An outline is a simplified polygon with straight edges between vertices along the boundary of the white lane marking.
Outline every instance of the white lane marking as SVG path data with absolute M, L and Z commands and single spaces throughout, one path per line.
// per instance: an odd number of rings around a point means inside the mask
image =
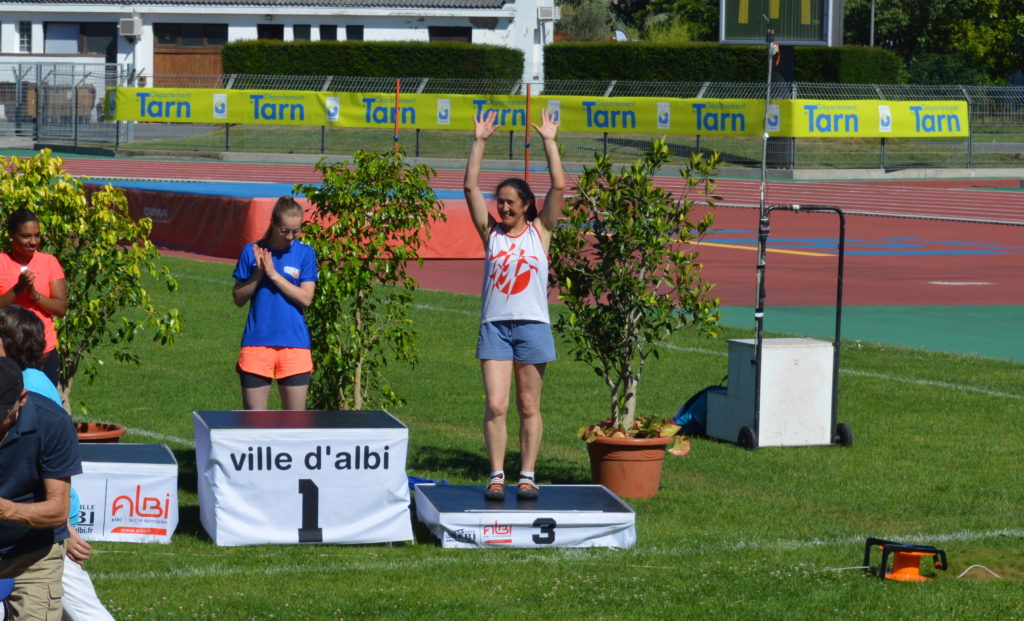
M 136 427 L 127 427 L 127 433 L 136 434 L 173 444 L 192 448 L 196 448 L 193 440 L 171 435 L 152 431 Z M 122 424 L 120 423 L 113 423 L 113 421 L 93 421 L 105 424 Z M 80 423 L 85 421 L 76 421 Z
M 954 542 L 975 541 L 1000 537 L 1024 537 L 1024 529 L 1009 528 L 984 531 L 975 531 L 963 530 L 950 533 L 927 534 L 923 533 L 905 534 L 886 537 L 890 540 L 906 542 Z M 783 550 L 792 549 L 801 549 L 814 547 L 847 545 L 864 542 L 867 535 L 808 540 L 779 540 L 767 543 L 762 541 L 743 541 L 727 546 L 727 549 L 737 550 L 751 548 L 771 548 Z
M 659 546 L 655 549 L 612 550 L 604 549 L 557 549 L 546 555 L 529 555 L 516 559 L 502 555 L 491 558 L 474 558 L 473 563 L 497 564 L 546 562 L 555 563 L 575 562 L 584 565 L 603 562 L 599 558 L 609 555 L 641 555 L 647 558 L 653 553 L 671 560 L 678 558 L 679 554 L 699 552 L 710 554 L 747 549 L 793 550 L 827 546 L 847 546 L 864 542 L 866 534 L 822 539 L 761 541 L 754 540 L 712 545 L 707 542 L 687 545 L 683 547 Z M 93 577 L 105 580 L 159 580 L 169 575 L 177 577 L 206 577 L 244 575 L 306 574 L 366 569 L 370 570 L 412 568 L 421 568 L 425 565 L 456 565 L 462 555 L 447 555 L 442 557 L 354 562 L 350 559 L 340 559 L 336 562 L 324 562 L 320 560 L 306 564 L 293 564 L 256 567 L 249 565 L 242 567 L 196 567 L 190 559 L 189 565 L 148 572 L 116 572 L 90 571 Z M 918 533 L 890 536 L 891 540 L 908 542 L 919 541 L 931 543 L 977 541 L 1007 537 L 1024 538 L 1024 529 L 997 529 L 984 531 L 963 530 L 949 533 Z M 191 553 L 172 553 L 161 554 L 195 559 L 206 555 Z M 645 564 L 627 566 L 651 569 L 676 569 L 672 566 L 661 567 Z M 264 558 L 278 555 L 275 549 L 267 547 L 260 553 Z M 99 550 L 96 554 L 112 552 Z
M 978 281 L 929 281 L 929 284 L 944 286 L 984 286 L 994 284 L 990 282 Z
M 956 391 L 981 394 L 1003 398 L 1024 399 L 1024 394 L 1008 393 L 975 386 L 932 380 L 899 377 L 872 372 L 841 368 L 839 373 L 862 377 L 866 377 L 899 383 L 922 386 L 932 386 Z M 663 344 L 664 348 L 691 353 L 697 353 L 722 357 L 727 357 L 727 353 L 703 348 L 681 347 L 670 344 Z
M 421 304 L 414 304 L 413 308 L 420 310 L 428 310 L 439 311 L 464 315 L 477 316 L 479 315 L 479 311 L 470 311 L 458 309 L 453 309 Z

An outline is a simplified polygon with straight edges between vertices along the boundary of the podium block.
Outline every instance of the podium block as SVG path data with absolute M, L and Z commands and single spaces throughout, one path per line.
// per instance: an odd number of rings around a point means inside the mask
M 636 543 L 634 511 L 616 495 L 602 485 L 542 485 L 540 497 L 535 500 L 518 500 L 514 486 L 507 487 L 505 500 L 501 502 L 485 500 L 482 486 L 454 486 L 422 484 L 415 487 L 417 517 L 440 541 L 443 548 L 478 548 L 501 547 L 527 548 L 564 547 L 599 547 L 630 548 Z
M 169 447 L 161 444 L 84 443 L 80 445 L 83 474 L 72 477 L 72 485 L 78 494 L 81 502 L 79 522 L 76 528 L 83 538 L 90 541 L 150 542 L 169 543 L 178 521 L 177 479 L 178 473 L 177 463 Z
M 265 544 L 330 543 L 374 543 L 412 540 L 410 499 L 405 468 L 409 433 L 405 425 L 385 411 L 195 411 L 194 424 L 201 524 L 217 545 L 228 546 Z

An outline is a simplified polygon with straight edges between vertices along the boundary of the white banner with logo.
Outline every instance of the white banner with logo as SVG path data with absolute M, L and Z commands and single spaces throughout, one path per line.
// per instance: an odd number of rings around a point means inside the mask
M 149 445 L 155 449 L 159 447 L 166 451 L 171 463 L 153 463 L 127 462 L 116 458 L 116 453 L 130 447 L 111 444 L 103 450 L 114 452 L 115 458 L 110 461 L 82 461 L 83 474 L 72 477 L 72 486 L 80 497 L 79 521 L 76 528 L 83 538 L 90 541 L 110 541 L 148 543 L 169 543 L 178 523 L 177 466 L 165 445 Z
M 232 429 L 207 427 L 199 412 L 194 418 L 201 522 L 216 544 L 224 546 L 267 544 L 328 543 L 370 543 L 411 540 L 410 498 L 405 468 L 408 439 L 408 428 L 326 428 Z
M 417 516 L 440 541 L 443 548 L 481 548 L 500 547 L 523 548 L 568 547 L 597 547 L 630 548 L 636 544 L 634 512 L 612 513 L 596 511 L 546 511 L 542 510 L 492 511 L 439 511 L 422 490 L 423 486 L 416 486 Z

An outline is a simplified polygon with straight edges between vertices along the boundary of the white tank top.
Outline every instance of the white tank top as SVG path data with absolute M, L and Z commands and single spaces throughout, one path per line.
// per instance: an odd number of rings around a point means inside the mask
M 543 247 L 540 236 L 533 224 L 529 223 L 524 231 L 515 237 L 507 235 L 499 224 L 493 227 L 488 237 L 484 270 L 481 319 L 482 323 L 511 320 L 537 321 L 550 324 L 547 301 L 548 259 Z

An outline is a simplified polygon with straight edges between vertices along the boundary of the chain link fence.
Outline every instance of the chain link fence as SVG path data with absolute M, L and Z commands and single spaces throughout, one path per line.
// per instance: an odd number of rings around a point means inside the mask
M 133 71 L 115 66 L 33 65 L 0 65 L 0 76 L 9 76 L 10 82 L 0 81 L 0 103 L 7 113 L 0 125 L 0 136 L 30 137 L 38 143 L 75 146 L 93 146 L 135 152 L 194 154 L 228 152 L 350 155 L 357 150 L 385 150 L 394 146 L 392 129 L 372 129 L 270 125 L 113 122 L 102 120 L 103 89 L 109 85 L 187 88 L 219 88 L 380 93 L 394 93 L 396 79 L 329 76 L 222 75 L 218 76 L 159 76 L 150 84 L 142 83 Z M 967 100 L 969 107 L 971 136 L 965 139 L 869 138 L 788 139 L 784 158 L 769 158 L 777 167 L 805 169 L 1024 168 L 1024 87 L 937 86 L 803 83 L 772 83 L 772 98 L 918 100 Z M 535 95 L 765 99 L 765 84 L 712 82 L 673 83 L 624 81 L 553 81 L 529 86 Z M 642 154 L 657 136 L 565 132 L 558 139 L 567 162 L 590 162 L 595 152 L 609 155 L 616 162 L 629 162 Z M 726 165 L 759 167 L 762 141 L 759 137 L 671 135 L 668 142 L 675 155 L 719 151 Z M 527 93 L 526 83 L 510 80 L 401 78 L 401 93 L 519 95 Z M 472 131 L 406 130 L 399 133 L 399 143 L 409 156 L 428 158 L 465 158 Z M 523 132 L 509 132 L 506 139 L 492 139 L 488 145 L 487 159 L 523 160 L 525 148 Z
M 104 143 L 114 138 L 114 124 L 102 121 L 105 88 L 129 81 L 124 69 L 115 64 L 93 63 L 0 63 L 0 140 L 46 142 L 74 145 Z

